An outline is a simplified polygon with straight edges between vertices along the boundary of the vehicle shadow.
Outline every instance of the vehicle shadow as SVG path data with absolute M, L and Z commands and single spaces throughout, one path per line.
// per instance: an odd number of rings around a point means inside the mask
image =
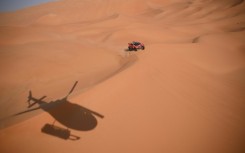
M 126 57 L 130 56 L 134 54 L 134 52 L 137 52 L 134 50 L 130 50 L 127 48 L 125 48 L 124 51 L 125 55 L 124 56 Z
M 125 48 L 124 51 L 129 52 L 133 52 L 137 50 L 130 50 L 127 48 Z

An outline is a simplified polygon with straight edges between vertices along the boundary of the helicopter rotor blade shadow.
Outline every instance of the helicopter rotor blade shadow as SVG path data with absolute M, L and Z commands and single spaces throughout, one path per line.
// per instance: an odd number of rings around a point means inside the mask
M 32 100 L 36 101 L 31 104 L 30 105 L 30 101 L 28 100 L 29 104 L 28 108 L 29 108 L 36 104 L 40 102 L 43 102 L 41 101 L 47 97 L 48 96 L 45 96 L 41 97 L 41 98 L 37 100 L 31 97 L 28 99 Z
M 79 106 L 83 108 L 81 109 L 83 109 L 97 116 L 97 117 L 104 118 L 104 116 L 96 112 L 82 106 Z
M 79 81 L 76 81 L 72 88 L 66 97 L 66 98 L 72 93 L 76 86 L 78 82 Z

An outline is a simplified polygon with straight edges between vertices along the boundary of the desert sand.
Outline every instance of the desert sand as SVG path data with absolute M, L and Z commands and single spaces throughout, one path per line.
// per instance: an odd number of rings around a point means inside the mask
M 43 4 L 11 12 L 0 14 L 0 149 L 0 153 L 45 153 L 49 152 L 70 153 L 84 152 L 89 153 L 245 153 L 245 51 L 245 0 L 131 0 L 62 0 Z M 127 51 L 127 42 L 138 41 L 145 43 L 146 49 L 137 51 Z M 30 103 L 38 102 L 28 109 L 28 96 L 31 92 Z

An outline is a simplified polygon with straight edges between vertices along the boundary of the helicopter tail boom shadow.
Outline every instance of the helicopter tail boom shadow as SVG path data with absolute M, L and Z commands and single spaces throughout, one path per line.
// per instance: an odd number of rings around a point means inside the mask
M 13 116 L 16 116 L 24 114 L 30 112 L 40 109 L 42 108 L 40 107 L 36 107 L 38 108 L 35 108 L 24 111 L 14 114 Z
M 41 101 L 47 97 L 48 96 L 44 96 L 39 99 L 34 98 L 32 95 L 32 91 L 30 89 L 28 99 L 28 108 L 29 108 L 33 106 L 38 103 L 39 104 L 44 103 L 46 102 Z M 30 102 L 33 101 L 33 103 Z

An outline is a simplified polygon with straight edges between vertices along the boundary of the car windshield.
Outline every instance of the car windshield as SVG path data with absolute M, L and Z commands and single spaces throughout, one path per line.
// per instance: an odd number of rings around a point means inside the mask
M 138 45 L 140 45 L 140 43 L 138 42 L 133 42 L 133 44 L 137 46 Z

